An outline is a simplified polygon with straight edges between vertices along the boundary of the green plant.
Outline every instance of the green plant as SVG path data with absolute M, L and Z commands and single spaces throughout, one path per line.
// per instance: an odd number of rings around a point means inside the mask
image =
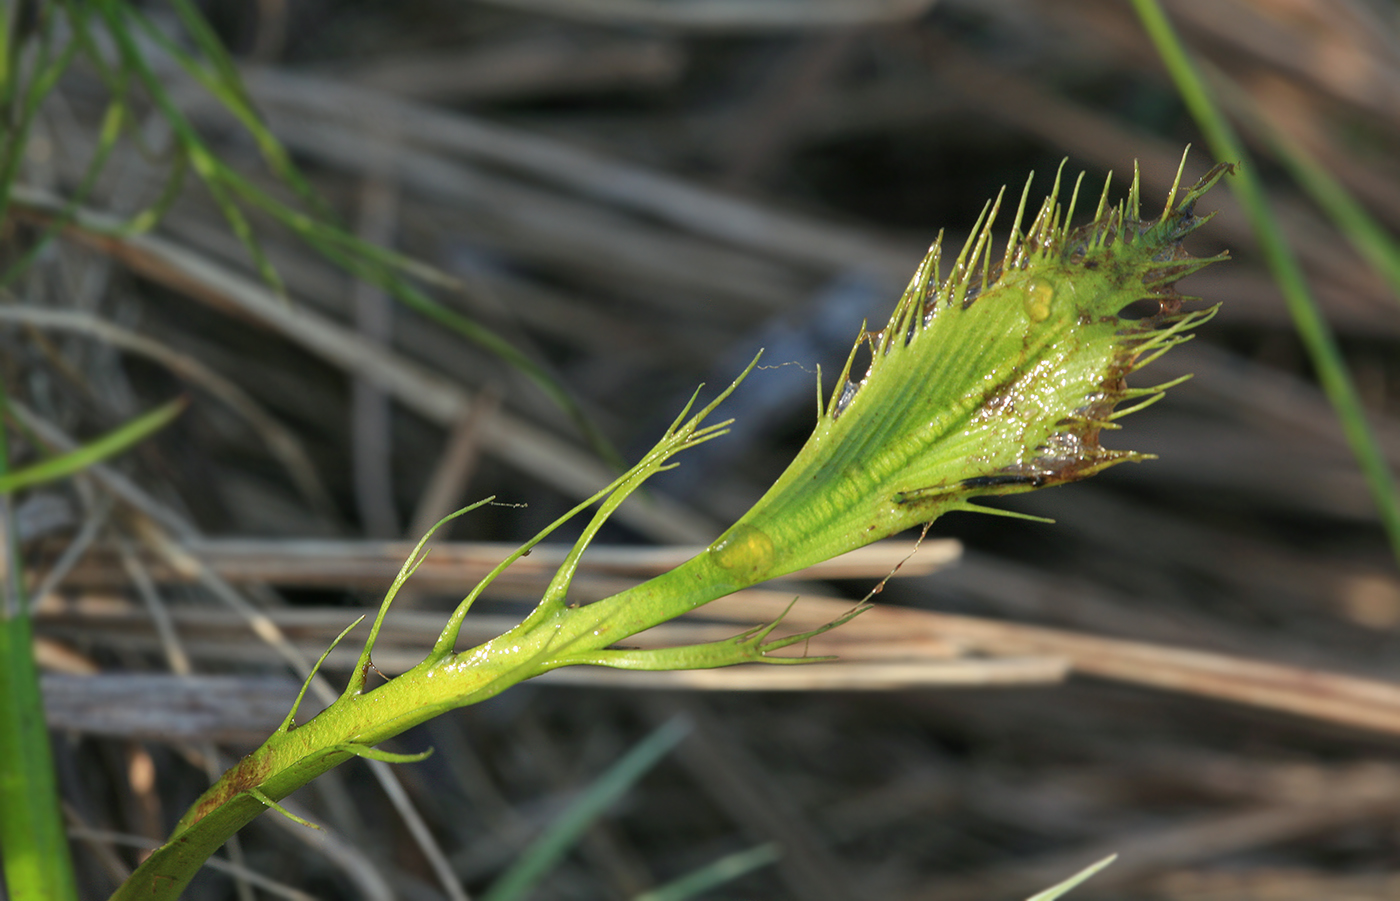
M 301 785 L 354 756 L 404 763 L 422 756 L 390 754 L 373 746 L 440 713 L 494 696 L 512 685 L 558 667 L 581 664 L 652 670 L 703 668 L 745 663 L 799 663 L 806 659 L 774 654 L 858 615 L 861 606 L 816 631 L 773 638 L 778 621 L 719 643 L 654 650 L 617 648 L 626 638 L 741 588 L 774 578 L 957 510 L 1000 512 L 971 504 L 977 496 L 1010 494 L 1073 481 L 1144 455 L 1103 448 L 1098 436 L 1121 416 L 1154 402 L 1169 385 L 1129 389 L 1125 377 L 1186 338 L 1187 330 L 1209 318 L 1215 309 L 1185 310 L 1173 283 L 1218 258 L 1194 259 L 1180 241 L 1204 221 L 1194 215 L 1195 202 L 1231 168 L 1222 164 L 1182 196 L 1174 187 L 1159 218 L 1142 220 L 1136 178 L 1124 203 L 1110 206 L 1106 184 L 1090 224 L 1071 228 L 1080 183 L 1066 208 L 1058 202 L 1060 179 L 1024 232 L 1028 181 L 1001 257 L 993 261 L 992 230 L 1000 203 L 991 205 L 944 277 L 940 271 L 941 244 L 934 244 L 883 330 L 861 334 L 809 441 L 767 494 L 701 554 L 662 576 L 584 607 L 569 602 L 569 587 L 580 557 L 614 510 L 680 452 L 723 434 L 727 423 L 705 424 L 738 381 L 693 415 L 688 404 L 654 448 L 626 473 L 506 558 L 459 605 L 422 663 L 373 689 L 368 684 L 375 641 L 390 605 L 422 559 L 425 536 L 388 590 L 346 689 L 329 708 L 302 724 L 294 709 L 266 742 L 223 775 L 186 813 L 167 842 L 140 866 L 114 898 L 175 898 L 203 861 L 233 833 Z M 513 629 L 475 648 L 456 650 L 459 628 L 479 595 L 505 569 L 558 526 L 596 503 L 597 509 L 534 611 Z M 871 356 L 863 379 L 853 380 L 856 356 L 863 345 Z

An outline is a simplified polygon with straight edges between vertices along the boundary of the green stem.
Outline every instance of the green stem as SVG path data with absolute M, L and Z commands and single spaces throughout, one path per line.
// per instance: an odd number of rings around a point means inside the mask
M 1243 163 L 1239 176 L 1229 182 L 1255 230 L 1267 263 L 1279 287 L 1325 393 L 1338 416 L 1343 431 L 1371 491 L 1396 558 L 1400 560 L 1400 493 L 1367 420 L 1364 410 L 1333 335 L 1307 285 L 1304 275 L 1273 215 L 1256 170 L 1166 16 L 1157 0 L 1133 0 L 1137 13 L 1167 67 L 1185 103 L 1217 158 Z
M 31 621 L 25 596 L 11 494 L 0 491 L 0 605 L 0 848 L 8 897 L 16 901 L 73 901 L 77 896 L 70 855 L 58 801 L 58 794 L 32 647 Z M 0 419 L 0 478 L 8 472 L 8 458 L 3 419 Z M 0 410 L 3 406 L 4 391 L 0 384 Z
M 532 619 L 477 648 L 428 660 L 372 691 L 347 696 L 306 723 L 278 730 L 259 748 L 232 768 L 191 807 L 165 844 L 151 855 L 112 896 L 112 901 L 174 901 L 202 863 L 234 833 L 291 792 L 353 756 L 449 710 L 483 701 L 518 683 L 678 615 L 678 607 L 693 608 L 742 587 L 718 575 L 708 550 L 685 564 L 606 601 L 581 607 L 560 609 L 544 619 Z

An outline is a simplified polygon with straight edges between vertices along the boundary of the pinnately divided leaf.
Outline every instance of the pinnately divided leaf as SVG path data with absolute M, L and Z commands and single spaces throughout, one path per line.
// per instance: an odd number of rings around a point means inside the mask
M 716 562 L 747 583 L 789 572 L 957 509 L 988 510 L 969 503 L 979 495 L 1015 493 L 1077 480 L 1124 461 L 1145 459 L 1146 454 L 1103 448 L 1098 437 L 1120 417 L 1156 400 L 1169 385 L 1130 389 L 1125 377 L 1188 337 L 1187 331 L 1213 316 L 1215 308 L 1186 311 L 1176 281 L 1227 255 L 1198 259 L 1185 252 L 1180 241 L 1209 218 L 1195 216 L 1194 205 L 1232 166 L 1222 163 L 1178 199 L 1180 172 L 1160 218 L 1141 220 L 1136 172 L 1127 201 L 1110 206 L 1106 184 L 1092 222 L 1074 229 L 1070 225 L 1083 176 L 1076 183 L 1068 209 L 1058 203 L 1060 179 L 1025 231 L 1021 232 L 1028 182 L 1002 256 L 992 260 L 992 229 L 1002 198 L 990 206 L 945 275 L 941 274 L 941 236 L 919 267 L 884 330 L 862 333 L 813 434 L 786 473 L 712 549 Z M 871 358 L 863 377 L 851 374 L 862 347 Z

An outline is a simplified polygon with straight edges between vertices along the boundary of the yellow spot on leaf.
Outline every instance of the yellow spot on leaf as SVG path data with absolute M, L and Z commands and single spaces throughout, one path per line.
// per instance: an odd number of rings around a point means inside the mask
M 740 524 L 724 536 L 710 550 L 714 562 L 721 568 L 741 577 L 754 578 L 771 569 L 776 554 L 771 538 L 760 529 Z
M 1027 316 L 1034 322 L 1042 322 L 1049 317 L 1054 294 L 1054 289 L 1049 283 L 1038 280 L 1032 280 L 1027 283 L 1024 305 Z

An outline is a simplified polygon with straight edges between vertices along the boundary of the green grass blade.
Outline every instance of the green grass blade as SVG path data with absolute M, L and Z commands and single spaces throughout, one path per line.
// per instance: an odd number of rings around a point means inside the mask
M 28 135 L 40 105 L 71 62 L 75 49 L 71 44 L 54 58 L 52 51 L 52 16 L 41 11 L 37 28 L 41 33 L 36 40 L 35 60 L 30 71 L 27 86 L 21 86 L 18 65 L 22 54 L 18 46 L 9 46 L 9 65 L 4 85 L 0 87 L 0 100 L 8 120 L 3 138 L 0 142 L 0 221 L 4 221 L 8 207 L 11 187 L 15 182 L 28 145 Z
M 77 187 L 73 192 L 63 211 L 49 223 L 28 249 L 0 277 L 0 288 L 11 286 L 40 258 L 63 229 L 72 222 L 98 180 L 122 132 L 123 125 L 130 113 L 123 96 L 116 96 L 109 105 L 104 117 L 94 155 Z
M 240 203 L 268 214 L 330 260 L 352 274 L 386 291 L 403 305 L 443 325 L 492 354 L 527 377 L 569 416 L 591 447 L 602 459 L 620 470 L 625 468 L 620 456 L 560 380 L 546 368 L 493 331 L 452 310 L 412 286 L 400 273 L 405 272 L 428 280 L 437 276 L 399 254 L 362 241 L 332 220 L 283 147 L 255 113 L 235 69 L 193 6 L 179 3 L 176 9 L 215 69 L 212 73 L 133 10 L 121 5 L 100 8 L 124 65 L 142 85 L 168 122 L 189 163 L 208 188 L 231 230 L 246 250 L 261 278 L 281 294 L 284 285 L 259 245 Z M 142 29 L 238 119 L 254 139 L 272 171 L 313 210 L 312 214 L 293 208 L 253 184 L 219 159 L 203 142 L 193 124 L 181 113 L 127 31 L 129 25 Z M 141 219 L 142 228 L 151 226 L 149 217 Z
M 8 896 L 15 901 L 76 899 L 68 846 L 60 814 L 50 748 L 33 655 L 31 627 L 27 613 L 0 617 L 0 847 Z M 15 578 L 7 572 L 3 601 L 7 610 L 27 607 Z M 4 566 L 10 567 L 19 559 L 12 549 Z M 8 516 L 9 498 L 0 501 Z M 4 529 L 11 533 L 10 522 Z
M 1217 158 L 1245 164 L 1230 184 L 1251 223 L 1272 274 L 1281 291 L 1295 326 L 1369 487 L 1395 556 L 1400 560 L 1400 493 L 1366 418 L 1364 410 L 1333 335 L 1309 289 L 1301 269 L 1272 213 L 1262 184 L 1243 147 L 1185 49 L 1157 0 L 1133 0 L 1134 7 L 1169 71 L 1182 98 Z
M 0 18 L 0 107 L 8 107 L 16 77 L 16 66 L 18 57 L 17 48 L 14 44 L 17 37 L 12 28 L 11 19 L 15 12 L 7 6 Z
M 1062 896 L 1075 887 L 1081 884 L 1108 866 L 1116 860 L 1117 854 L 1108 857 L 1088 867 L 1069 879 L 1031 897 L 1028 901 L 1054 901 Z
M 1400 303 L 1400 244 L 1352 195 L 1317 159 L 1298 142 L 1275 127 L 1261 116 L 1256 116 L 1257 125 L 1281 161 L 1295 180 L 1319 206 L 1365 260 L 1387 281 L 1396 301 Z
M 188 403 L 183 397 L 177 399 L 138 417 L 74 450 L 15 471 L 0 473 L 0 492 L 11 492 L 63 478 L 124 451 L 165 426 L 184 410 Z
M 187 155 L 183 153 L 176 153 L 171 164 L 171 169 L 160 194 L 152 203 L 129 219 L 125 228 L 126 234 L 143 234 L 155 228 L 179 198 L 183 190 L 189 168 Z
M 341 229 L 292 210 L 236 173 L 225 168 L 220 175 L 242 200 L 261 210 L 295 233 L 329 260 L 356 277 L 384 290 L 406 307 L 446 327 L 495 356 L 524 375 L 566 413 L 596 453 L 606 462 L 620 470 L 626 469 L 622 458 L 561 382 L 542 365 L 496 333 L 433 299 L 412 285 L 398 273 L 412 269 L 412 262 L 401 255 L 365 242 Z
M 137 9 L 128 9 L 128 17 L 160 46 L 235 117 L 251 136 L 271 171 L 322 218 L 330 216 L 329 210 L 292 161 L 286 149 L 265 125 L 256 111 L 234 63 L 203 15 L 187 0 L 171 0 L 171 4 L 190 38 L 208 62 L 208 68 L 172 40 Z
M 204 181 L 230 228 L 248 253 L 258 274 L 280 294 L 284 291 L 280 278 L 267 259 L 244 214 L 230 195 L 225 180 L 219 177 L 225 167 L 201 139 L 192 124 L 179 110 L 128 31 L 128 19 L 133 14 L 123 3 L 100 6 L 108 32 L 115 44 L 124 67 L 139 80 L 170 127 L 194 169 Z
M 59 809 L 57 787 L 32 648 L 31 626 L 23 583 L 10 493 L 0 488 L 0 852 L 8 897 L 17 901 L 70 901 L 77 897 L 68 845 Z M 8 474 L 8 453 L 3 421 L 0 421 L 0 480 Z M 0 403 L 4 395 L 0 385 Z
M 637 896 L 633 901 L 686 901 L 776 861 L 782 856 L 778 845 L 769 843 L 723 857 L 665 885 Z
M 588 826 L 682 740 L 690 731 L 690 725 L 681 719 L 673 719 L 658 729 L 636 746 L 593 783 L 487 891 L 481 901 L 511 901 L 524 897 L 526 892 L 550 871 L 578 840 Z

